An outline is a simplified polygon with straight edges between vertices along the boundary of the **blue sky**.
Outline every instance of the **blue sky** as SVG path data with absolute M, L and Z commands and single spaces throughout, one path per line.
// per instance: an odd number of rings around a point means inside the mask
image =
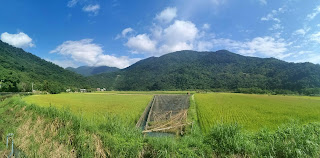
M 75 67 L 83 65 L 98 66 L 103 65 L 124 68 L 142 59 L 152 56 L 158 56 L 175 51 L 182 50 L 215 51 L 221 49 L 226 49 L 242 55 L 261 57 L 273 57 L 290 62 L 305 62 L 320 63 L 320 1 L 308 0 L 247 0 L 243 1 L 235 0 L 177 0 L 173 1 L 159 0 L 138 0 L 134 1 L 114 0 L 80 0 L 42 1 L 38 0 L 28 1 L 11 0 L 1 2 L 0 9 L 0 28 L 1 40 L 15 46 L 19 47 L 40 57 L 64 67 L 70 66 Z

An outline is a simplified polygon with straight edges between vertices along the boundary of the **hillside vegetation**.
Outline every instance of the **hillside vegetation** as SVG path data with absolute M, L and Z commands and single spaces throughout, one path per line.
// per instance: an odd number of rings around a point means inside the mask
M 168 54 L 158 57 L 153 57 L 142 60 L 118 72 L 96 75 L 89 78 L 97 80 L 99 84 L 109 89 L 122 90 L 186 90 L 190 89 L 221 90 L 226 91 L 230 90 L 242 92 L 265 93 L 271 91 L 281 93 L 297 92 L 301 93 L 309 91 L 311 93 L 320 93 L 320 78 L 320 65 L 308 63 L 289 63 L 273 58 L 264 58 L 248 57 L 235 54 L 225 50 L 214 52 L 181 51 Z
M 97 67 L 87 66 L 83 66 L 76 68 L 68 67 L 65 69 L 76 73 L 77 73 L 84 76 L 90 76 L 100 74 L 102 73 L 113 72 L 119 71 L 119 69 L 114 67 L 102 66 Z
M 155 91 L 160 90 L 201 90 L 228 91 L 248 93 L 288 93 L 312 95 L 320 95 L 320 65 L 308 63 L 289 63 L 273 58 L 260 58 L 243 56 L 224 50 L 212 52 L 180 51 L 164 55 L 160 57 L 151 57 L 140 61 L 124 69 L 120 70 L 108 67 L 81 67 L 71 71 L 78 71 L 83 75 L 98 74 L 93 76 L 85 77 L 60 67 L 31 54 L 0 41 L 0 91 L 11 92 L 24 92 L 31 91 L 31 84 L 34 83 L 34 89 L 54 93 L 58 93 L 70 88 L 74 90 L 81 88 L 106 88 L 109 90 L 124 90 L 147 91 L 151 90 Z M 107 71 L 109 73 L 101 73 Z
M 38 90 L 47 91 L 52 93 L 56 93 L 64 91 L 68 88 L 81 88 L 88 87 L 90 82 L 85 78 L 75 73 L 66 70 L 52 63 L 42 59 L 38 57 L 19 48 L 14 47 L 1 41 L 0 42 L 0 82 L 1 86 L 0 91 L 11 92 L 30 92 L 32 88 L 32 83 L 34 83 L 34 89 Z

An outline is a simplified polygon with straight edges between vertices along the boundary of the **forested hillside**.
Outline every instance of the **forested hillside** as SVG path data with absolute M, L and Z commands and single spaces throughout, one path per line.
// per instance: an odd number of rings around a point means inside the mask
M 14 47 L 4 42 L 0 41 L 0 84 L 1 86 L 0 91 L 18 92 L 19 91 L 26 92 L 30 92 L 32 87 L 31 84 L 34 83 L 34 89 L 37 90 L 47 91 L 52 93 L 56 93 L 64 91 L 68 88 L 83 88 L 88 86 L 88 80 L 80 75 L 66 70 L 52 63 L 42 59 L 38 57 L 19 48 Z
M 76 73 L 77 73 L 84 76 L 90 76 L 99 74 L 103 73 L 119 71 L 119 69 L 114 67 L 102 66 L 97 67 L 89 66 L 83 66 L 76 68 L 68 67 L 65 69 Z
M 320 65 L 308 63 L 290 63 L 273 58 L 264 58 L 248 57 L 235 54 L 225 50 L 214 52 L 179 51 L 158 57 L 153 57 L 142 60 L 131 66 L 118 72 L 97 75 L 90 78 L 97 80 L 97 83 L 110 89 L 123 90 L 166 90 L 213 89 L 241 91 L 263 91 L 291 91 L 295 92 L 310 91 L 319 91 L 320 83 Z
M 313 94 L 320 93 L 320 65 L 308 63 L 290 63 L 273 58 L 260 58 L 243 56 L 224 50 L 212 52 L 180 51 L 164 55 L 160 57 L 151 57 L 140 61 L 124 69 L 120 70 L 116 68 L 104 67 L 97 68 L 91 67 L 83 67 L 77 68 L 87 75 L 108 71 L 108 73 L 85 77 L 60 67 L 31 54 L 0 41 L 0 91 L 21 92 L 31 91 L 31 84 L 34 83 L 34 89 L 56 93 L 63 91 L 68 88 L 77 88 L 104 87 L 110 90 L 213 90 L 264 93 L 269 91 L 286 92 L 297 92 L 307 94 Z

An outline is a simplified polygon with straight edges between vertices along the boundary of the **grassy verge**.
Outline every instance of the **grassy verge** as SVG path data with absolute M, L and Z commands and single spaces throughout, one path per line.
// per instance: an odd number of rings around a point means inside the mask
M 103 116 L 107 123 L 96 124 L 94 120 L 87 120 L 76 116 L 67 110 L 58 110 L 53 107 L 41 107 L 33 105 L 29 105 L 22 101 L 20 97 L 14 97 L 1 102 L 0 109 L 2 122 L 0 122 L 1 145 L 0 149 L 4 150 L 5 135 L 8 133 L 15 133 L 15 142 L 18 148 L 22 150 L 27 156 L 36 157 L 54 157 L 53 155 L 64 157 L 136 157 L 132 155 L 139 155 L 143 146 L 143 138 L 139 130 L 135 129 L 134 126 L 112 116 L 107 115 Z
M 15 145 L 29 157 L 137 157 L 319 157 L 320 145 L 320 123 L 312 123 L 304 125 L 294 122 L 280 126 L 275 131 L 263 130 L 253 133 L 245 132 L 241 127 L 236 124 L 219 124 L 212 127 L 207 134 L 203 134 L 196 123 L 188 134 L 182 137 L 143 137 L 140 130 L 135 128 L 134 125 L 115 117 L 108 115 L 104 116 L 106 121 L 101 124 L 94 123 L 94 120 L 87 120 L 72 114 L 70 111 L 63 109 L 58 110 L 52 107 L 41 107 L 27 104 L 18 97 L 13 97 L 0 103 L 0 157 L 5 153 L 5 137 L 7 133 L 15 133 Z M 190 115 L 191 119 L 195 116 Z

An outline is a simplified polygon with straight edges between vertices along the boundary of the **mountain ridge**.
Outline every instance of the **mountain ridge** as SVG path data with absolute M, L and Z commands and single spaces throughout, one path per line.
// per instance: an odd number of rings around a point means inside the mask
M 292 91 L 300 91 L 306 88 L 320 88 L 320 65 L 309 63 L 292 63 L 273 58 L 268 58 L 248 57 L 233 53 L 226 50 L 220 50 L 215 52 L 179 51 L 171 53 L 158 57 L 151 57 L 140 61 L 128 67 L 117 72 L 92 76 L 91 78 L 97 80 L 102 84 L 110 89 L 121 90 L 177 90 L 200 89 L 218 89 L 235 90 L 241 88 L 257 88 L 267 90 L 273 90 L 280 89 Z
M 104 71 L 93 71 L 100 74 L 84 77 L 38 57 L 21 49 L 0 41 L 0 91 L 30 91 L 33 83 L 36 90 L 48 91 L 51 93 L 56 93 L 64 91 L 69 88 L 74 89 L 80 88 L 103 87 L 109 90 L 209 90 L 220 89 L 226 91 L 253 88 L 269 91 L 280 90 L 300 92 L 306 89 L 320 88 L 320 65 L 309 63 L 292 63 L 273 58 L 246 57 L 226 50 L 221 50 L 214 52 L 180 51 L 171 53 L 158 57 L 152 57 L 141 60 L 134 64 L 124 69 L 113 68 L 114 72 L 100 73 Z M 91 72 L 93 67 L 89 67 Z
M 65 69 L 76 73 L 86 77 L 89 76 L 96 75 L 98 74 L 112 72 L 119 71 L 120 69 L 114 67 L 104 66 L 96 66 L 98 67 L 90 66 L 81 66 L 76 68 L 70 67 L 65 68 Z

